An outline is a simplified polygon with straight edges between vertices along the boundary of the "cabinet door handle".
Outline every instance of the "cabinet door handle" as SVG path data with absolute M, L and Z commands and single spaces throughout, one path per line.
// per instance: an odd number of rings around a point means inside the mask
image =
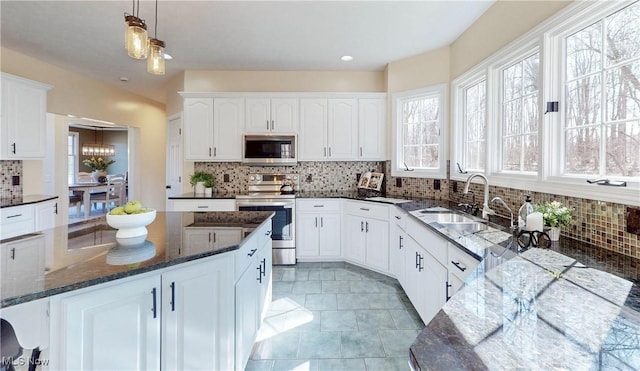
M 155 287 L 151 290 L 152 298 L 152 308 L 153 318 L 157 318 L 157 314 L 156 297 L 156 289 Z
M 393 216 L 398 220 L 401 220 L 401 217 L 396 215 L 397 216 Z
M 466 267 L 462 266 L 461 266 L 459 262 L 452 261 L 450 262 L 463 272 L 467 269 Z
M 328 148 L 324 147 L 324 155 L 326 158 L 327 154 L 327 149 Z
M 403 247 L 403 236 L 399 236 L 399 249 L 402 249 Z
M 57 215 L 58 213 L 58 206 L 57 201 L 54 205 L 54 214 Z
M 255 279 L 258 280 L 260 284 L 261 282 L 262 284 L 262 262 L 260 262 L 260 266 L 256 268 L 258 271 L 258 277 Z
M 212 157 L 212 149 L 213 148 L 209 147 L 209 157 Z
M 360 156 L 363 156 L 363 150 L 361 146 L 360 149 Z
M 422 262 L 424 258 L 424 257 L 420 255 L 419 260 L 419 272 L 421 272 L 424 268 Z
M 269 129 L 269 120 L 266 120 L 267 127 L 266 128 L 268 131 Z
M 365 224 L 366 227 L 365 230 L 368 234 L 369 229 L 368 224 L 368 220 Z
M 331 158 L 331 147 L 328 147 L 329 158 L 330 156 Z
M 268 236 L 272 235 L 271 234 L 271 230 L 267 230 L 269 231 L 266 231 L 265 235 Z
M 271 120 L 271 130 L 274 130 L 274 120 Z
M 214 157 L 217 157 L 217 147 L 214 147 Z
M 16 142 L 12 143 L 12 153 L 15 154 L 16 154 L 16 143 L 14 143 Z
M 15 260 L 15 248 L 12 248 L 11 251 L 11 259 L 14 260 Z
M 453 287 L 452 286 L 447 280 L 446 285 L 446 301 L 448 301 L 451 297 L 449 295 L 449 288 Z
M 364 230 L 364 223 L 365 222 L 361 221 L 361 232 L 365 231 Z
M 172 282 L 170 286 L 171 288 L 171 301 L 170 303 L 171 307 L 171 311 L 175 311 L 175 282 Z
M 252 249 L 248 254 L 249 257 L 252 257 L 254 255 L 257 250 L 258 249 Z
M 320 218 L 321 224 L 321 228 L 323 228 L 323 217 Z
M 315 217 L 315 226 L 317 229 L 318 225 L 318 219 L 319 218 Z
M 264 278 L 266 275 L 266 258 L 263 258 L 262 263 L 262 269 L 261 273 Z
M 415 268 L 418 269 L 419 267 L 419 254 L 420 253 L 416 252 L 415 263 Z
M 210 231 L 208 234 L 208 242 L 211 243 L 212 239 L 212 234 Z
M 217 237 L 215 231 L 213 234 L 213 243 L 215 244 L 217 241 Z

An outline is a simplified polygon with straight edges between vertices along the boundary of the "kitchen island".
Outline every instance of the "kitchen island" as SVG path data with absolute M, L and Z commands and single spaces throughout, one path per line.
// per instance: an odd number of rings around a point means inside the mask
M 170 369 L 224 369 L 243 368 L 263 314 L 271 299 L 271 212 L 218 212 L 212 213 L 158 212 L 155 220 L 147 226 L 148 234 L 144 243 L 132 246 L 118 245 L 116 231 L 108 226 L 104 218 L 46 230 L 1 241 L 3 250 L 11 251 L 16 261 L 23 260 L 16 269 L 2 269 L 2 291 L 0 316 L 13 325 L 20 345 L 27 349 L 44 349 L 41 358 L 53 369 L 159 369 L 161 362 Z

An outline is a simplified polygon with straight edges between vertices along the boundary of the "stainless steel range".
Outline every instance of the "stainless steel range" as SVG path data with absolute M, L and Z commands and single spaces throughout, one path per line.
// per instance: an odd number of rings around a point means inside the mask
M 248 194 L 236 196 L 236 208 L 240 211 L 272 211 L 276 213 L 272 220 L 273 265 L 291 265 L 296 264 L 295 231 L 295 196 L 290 190 L 297 188 L 299 179 L 297 174 L 249 174 Z

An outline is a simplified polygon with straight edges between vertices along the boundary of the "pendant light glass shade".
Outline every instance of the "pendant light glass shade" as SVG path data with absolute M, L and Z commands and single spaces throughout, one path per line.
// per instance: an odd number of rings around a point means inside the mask
M 165 74 L 165 69 L 164 50 L 165 44 L 163 41 L 153 38 L 149 38 L 149 53 L 147 63 L 147 71 L 152 74 L 163 75 Z
M 125 34 L 127 54 L 131 57 L 137 59 L 147 59 L 148 41 L 147 27 L 143 19 L 130 15 L 125 15 L 125 23 L 127 26 L 126 34 Z

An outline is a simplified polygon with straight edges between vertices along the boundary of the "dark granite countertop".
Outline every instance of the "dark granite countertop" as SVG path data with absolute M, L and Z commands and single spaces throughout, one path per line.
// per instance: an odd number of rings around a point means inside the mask
M 18 206 L 37 203 L 51 200 L 59 198 L 58 196 L 46 195 L 25 195 L 20 197 L 8 197 L 0 198 L 0 208 L 2 208 Z
M 15 277 L 2 275 L 3 289 L 1 293 L 1 308 L 142 273 L 185 262 L 235 250 L 251 235 L 251 231 L 272 217 L 273 212 L 238 211 L 240 212 L 157 212 L 156 219 L 147 226 L 148 234 L 144 243 L 140 245 L 125 247 L 119 245 L 115 237 L 117 231 L 108 226 L 104 217 L 81 223 L 62 226 L 36 233 L 5 240 L 1 243 L 18 242 L 31 239 L 41 241 L 40 257 L 30 256 L 30 266 L 37 267 L 40 260 L 43 269 L 26 269 L 28 276 Z M 240 240 L 235 243 L 204 251 L 199 247 L 183 246 L 182 233 L 183 228 L 197 226 L 241 229 Z

